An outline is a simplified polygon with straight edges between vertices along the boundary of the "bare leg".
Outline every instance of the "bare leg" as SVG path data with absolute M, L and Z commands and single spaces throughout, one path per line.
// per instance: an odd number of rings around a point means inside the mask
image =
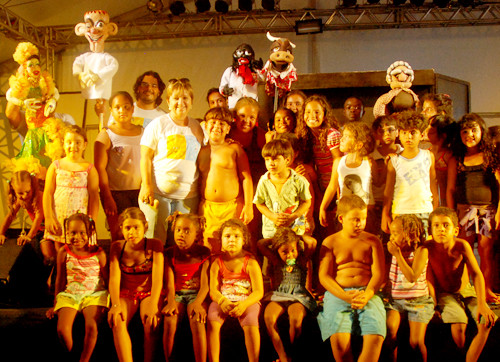
M 478 252 L 481 260 L 480 264 L 480 268 L 483 274 L 485 280 L 486 294 L 486 298 L 487 302 L 500 302 L 499 298 L 495 294 L 492 289 L 494 268 L 494 264 L 493 257 L 494 253 L 493 246 L 493 239 L 487 237 L 483 235 L 478 235 Z
M 280 361 L 284 362 L 288 362 L 289 359 L 287 355 L 280 337 L 277 326 L 277 321 L 280 316 L 284 313 L 284 308 L 279 304 L 275 302 L 271 302 L 266 306 L 264 313 L 264 319 L 268 333 L 270 337 L 274 347 L 279 357 Z M 291 327 L 291 321 L 290 323 L 290 329 Z
M 155 355 L 158 338 L 158 326 L 151 323 L 146 322 L 144 314 L 144 308 L 147 304 L 151 302 L 151 296 L 143 299 L 140 303 L 140 308 L 141 320 L 143 321 L 144 335 L 144 362 L 149 362 L 153 361 Z M 161 305 L 158 306 L 158 311 L 161 311 Z M 160 297 L 159 304 L 162 302 Z
M 105 308 L 101 306 L 90 306 L 85 308 L 84 308 L 82 312 L 85 319 L 85 334 L 83 348 L 82 353 L 80 358 L 80 362 L 84 362 L 89 361 L 91 357 L 97 341 L 98 333 L 98 328 L 99 324 L 103 317 Z
M 245 337 L 245 343 L 247 351 L 249 362 L 259 362 L 260 346 L 260 334 L 258 326 L 243 326 L 243 329 Z
M 58 316 L 57 331 L 59 338 L 65 347 L 67 351 L 72 351 L 73 347 L 73 342 L 72 333 L 73 325 L 75 318 L 77 314 L 77 310 L 72 308 L 64 307 L 57 311 Z
M 380 335 L 363 335 L 363 345 L 361 353 L 358 359 L 358 362 L 363 362 L 378 361 L 381 351 L 383 343 L 384 338 Z
M 290 328 L 289 330 L 290 338 L 291 343 L 293 344 L 297 338 L 301 335 L 302 329 L 302 322 L 306 314 L 306 308 L 300 303 L 294 303 L 288 307 L 288 311 Z
M 472 341 L 467 352 L 466 357 L 466 361 L 469 362 L 477 361 L 479 358 L 485 345 L 491 329 L 482 324 L 477 325 L 478 331 L 476 335 Z
M 132 353 L 132 346 L 130 336 L 127 328 L 132 316 L 136 313 L 138 308 L 138 304 L 131 300 L 124 298 L 120 298 L 120 303 L 122 307 L 125 321 L 119 319 L 113 327 L 113 337 L 116 351 L 120 362 L 133 362 Z
M 209 347 L 208 351 L 209 361 L 212 362 L 219 362 L 220 354 L 220 330 L 222 326 L 219 322 L 209 321 L 208 324 L 208 343 Z
M 455 323 L 451 324 L 451 331 L 452 337 L 455 343 L 459 349 L 463 350 L 463 349 L 465 345 L 465 340 L 466 336 L 465 334 L 467 325 L 464 323 Z
M 205 323 L 200 322 L 193 318 L 189 318 L 190 328 L 191 328 L 193 345 L 194 353 L 196 362 L 206 362 L 207 356 L 207 344 L 206 327 Z M 191 316 L 192 308 L 189 304 L 187 308 L 188 316 Z
M 399 312 L 395 310 L 387 310 L 387 331 L 386 344 L 389 349 L 390 357 L 393 362 L 397 361 L 397 353 L 398 349 L 397 342 L 397 334 L 400 324 L 401 317 Z
M 341 362 L 352 362 L 353 358 L 351 348 L 351 333 L 337 333 L 330 336 L 330 340 L 332 351 L 335 361 Z
M 410 333 L 410 344 L 411 348 L 416 352 L 414 353 L 420 353 L 422 361 L 427 362 L 427 349 L 425 343 L 425 336 L 427 327 L 427 323 L 409 321 Z
M 163 341 L 163 345 L 165 360 L 168 362 L 171 356 L 173 348 L 176 331 L 178 324 L 182 317 L 184 313 L 181 313 L 180 308 L 184 309 L 184 305 L 178 303 L 179 315 L 164 316 L 164 326 Z

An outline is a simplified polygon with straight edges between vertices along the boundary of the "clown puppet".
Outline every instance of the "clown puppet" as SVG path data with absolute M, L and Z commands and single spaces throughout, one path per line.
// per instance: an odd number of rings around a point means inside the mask
M 61 121 L 52 117 L 59 98 L 59 94 L 52 78 L 47 71 L 41 71 L 39 51 L 35 45 L 29 42 L 22 42 L 17 45 L 13 58 L 20 66 L 15 74 L 9 78 L 9 89 L 6 94 L 7 103 L 5 114 L 13 128 L 17 128 L 25 121 L 28 129 L 19 153 L 7 167 L 15 169 L 24 169 L 36 173 L 38 178 L 44 179 L 46 169 L 54 158 L 60 157 L 61 153 L 60 141 L 57 147 L 54 141 L 59 138 L 63 126 Z
M 109 54 L 104 52 L 104 43 L 109 36 L 117 34 L 118 26 L 114 23 L 110 22 L 109 16 L 107 12 L 102 10 L 87 11 L 84 16 L 84 22 L 80 23 L 75 26 L 75 32 L 77 36 L 85 36 L 89 42 L 90 46 L 90 52 L 85 53 L 77 57 L 73 64 L 73 75 L 77 77 L 80 83 L 83 98 L 88 99 L 96 99 L 96 104 L 95 109 L 100 118 L 100 125 L 103 126 L 104 120 L 104 111 L 106 108 L 106 101 L 110 98 L 112 90 L 112 79 L 118 69 L 118 63 L 116 59 Z

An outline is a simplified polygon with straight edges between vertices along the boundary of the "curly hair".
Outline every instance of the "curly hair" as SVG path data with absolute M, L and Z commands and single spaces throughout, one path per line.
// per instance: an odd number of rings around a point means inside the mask
M 448 116 L 453 116 L 453 102 L 451 98 L 448 94 L 440 93 L 437 94 L 429 93 L 425 94 L 421 100 L 421 105 L 426 101 L 432 102 L 438 114 L 442 114 Z
M 283 245 L 296 242 L 298 251 L 301 253 L 303 253 L 305 249 L 305 244 L 301 237 L 294 232 L 291 228 L 287 227 L 278 227 L 272 239 L 271 248 L 273 252 L 277 253 L 279 248 Z
M 96 233 L 96 227 L 95 222 L 89 215 L 82 213 L 78 212 L 71 215 L 64 220 L 64 234 L 65 242 L 68 243 L 68 240 L 66 239 L 70 222 L 75 221 L 81 221 L 85 225 L 86 231 L 87 236 L 89 241 L 95 237 Z
M 416 250 L 417 247 L 425 242 L 425 236 L 424 227 L 422 222 L 416 215 L 412 214 L 403 214 L 395 217 L 393 222 L 397 220 L 401 220 L 404 238 L 404 239 L 413 250 Z
M 457 125 L 455 120 L 451 116 L 443 114 L 440 114 L 433 116 L 429 119 L 430 127 L 436 129 L 437 134 L 440 139 L 444 139 L 443 146 L 447 148 L 451 148 L 451 145 L 453 141 L 453 135 L 456 134 L 456 127 Z
M 461 117 L 457 124 L 453 150 L 454 155 L 459 162 L 459 168 L 467 152 L 467 148 L 463 143 L 460 136 L 460 132 L 464 129 L 479 126 L 481 130 L 481 139 L 479 143 L 479 152 L 483 152 L 484 161 L 483 166 L 485 168 L 490 168 L 497 171 L 500 167 L 500 161 L 495 153 L 495 146 L 487 127 L 485 122 L 482 117 L 475 113 L 468 113 Z
M 133 87 L 134 94 L 137 100 L 138 96 L 138 90 L 142 83 L 145 76 L 149 76 L 153 77 L 157 80 L 159 93 L 157 99 L 155 100 L 155 104 L 157 107 L 161 104 L 162 100 L 162 95 L 165 89 L 166 89 L 166 85 L 163 81 L 158 73 L 151 70 L 144 73 L 137 78 L 135 83 Z
M 248 247 L 250 245 L 251 237 L 249 230 L 248 232 L 248 227 L 240 220 L 235 218 L 227 220 L 223 223 L 219 229 L 219 230 L 218 234 L 221 239 L 223 234 L 224 229 L 229 228 L 234 228 L 238 229 L 242 232 L 244 243 L 244 247 Z
M 401 113 L 401 117 L 402 118 L 398 119 L 397 126 L 399 130 L 418 129 L 422 134 L 426 130 L 428 126 L 428 122 L 423 115 L 412 111 L 406 111 Z
M 375 140 L 373 136 L 372 131 L 369 126 L 365 123 L 360 121 L 353 122 L 348 122 L 344 125 L 343 132 L 347 130 L 351 132 L 356 142 L 361 142 L 363 145 L 359 152 L 361 156 L 365 156 L 373 152 L 375 145 Z
M 13 210 L 15 205 L 18 200 L 17 195 L 14 189 L 14 185 L 19 185 L 25 182 L 29 182 L 31 187 L 31 198 L 28 203 L 35 212 L 42 210 L 38 210 L 39 199 L 38 201 L 39 193 L 39 183 L 37 178 L 35 174 L 32 174 L 25 170 L 21 170 L 14 173 L 12 177 L 8 183 L 8 187 L 7 191 L 8 195 L 8 206 L 10 210 Z
M 197 233 L 195 243 L 203 245 L 203 234 L 205 230 L 206 225 L 206 221 L 205 217 L 190 213 L 182 213 L 179 211 L 177 211 L 167 217 L 167 221 L 171 227 L 172 232 L 175 232 L 175 226 L 178 220 L 183 219 L 187 219 L 193 224 L 195 228 Z
M 33 44 L 29 42 L 22 42 L 17 45 L 17 46 L 15 51 L 13 55 L 13 59 L 19 64 L 21 65 L 26 61 L 30 59 L 35 58 L 40 59 L 39 56 L 39 51 L 37 47 Z
M 302 112 L 297 116 L 297 124 L 295 132 L 298 137 L 306 140 L 308 150 L 312 150 L 313 139 L 314 137 L 311 130 L 307 125 L 304 118 L 305 109 L 309 103 L 316 102 L 320 104 L 324 112 L 323 124 L 318 128 L 318 139 L 321 147 L 324 148 L 327 144 L 327 138 L 329 130 L 332 128 L 338 129 L 338 124 L 336 119 L 334 116 L 332 108 L 325 97 L 321 95 L 312 95 L 305 100 Z

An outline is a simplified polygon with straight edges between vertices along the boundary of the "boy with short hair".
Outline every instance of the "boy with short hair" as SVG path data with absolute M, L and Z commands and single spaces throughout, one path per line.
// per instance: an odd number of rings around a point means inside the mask
M 308 249 L 316 247 L 316 240 L 308 235 L 304 235 L 306 226 L 305 221 L 305 216 L 311 206 L 311 194 L 309 190 L 309 184 L 305 177 L 300 175 L 288 167 L 292 160 L 293 156 L 293 150 L 290 142 L 283 139 L 274 139 L 263 146 L 262 153 L 268 171 L 259 180 L 253 202 L 262 215 L 262 234 L 265 239 L 273 238 L 277 227 L 283 226 L 292 228 L 296 234 L 302 235 Z
M 399 155 L 391 156 L 390 160 L 387 165 L 387 171 L 386 186 L 384 192 L 384 201 L 381 228 L 385 233 L 389 233 L 389 226 L 391 222 L 391 205 L 393 215 L 408 214 L 416 214 L 424 224 L 424 228 L 427 232 L 428 216 L 439 203 L 438 191 L 434 163 L 434 155 L 428 150 L 419 149 L 419 144 L 427 127 L 427 122 L 422 115 L 412 112 L 404 112 L 397 123 L 399 137 L 403 150 Z
M 240 144 L 226 137 L 230 130 L 233 119 L 230 111 L 224 107 L 216 107 L 209 110 L 204 117 L 206 130 L 209 138 L 209 144 L 201 148 L 197 162 L 200 173 L 201 199 L 199 210 L 199 215 L 206 217 L 206 226 L 204 234 L 204 244 L 214 252 L 220 251 L 220 244 L 218 236 L 213 234 L 219 229 L 223 222 L 232 218 L 239 218 L 247 225 L 253 218 L 253 207 L 252 203 L 253 185 L 247 156 Z
M 382 300 L 376 293 L 379 289 L 384 279 L 384 254 L 381 242 L 376 236 L 364 231 L 367 214 L 367 207 L 363 200 L 357 195 L 342 196 L 337 205 L 337 216 L 342 226 L 341 230 L 325 239 L 321 247 L 320 255 L 319 280 L 326 290 L 324 301 L 324 308 L 317 318 L 323 340 L 330 338 L 333 355 L 336 361 L 347 360 L 352 360 L 351 351 L 351 335 L 354 329 L 353 320 L 359 320 L 359 330 L 363 338 L 363 346 L 358 361 L 374 361 L 378 360 L 386 333 L 386 314 Z
M 428 242 L 429 264 L 428 277 L 434 287 L 436 300 L 444 323 L 450 323 L 453 340 L 460 349 L 464 348 L 468 320 L 465 310 L 465 306 L 469 309 L 477 325 L 478 332 L 470 344 L 466 357 L 466 361 L 477 361 L 482 351 L 492 327 L 495 323 L 497 317 L 487 305 L 485 293 L 485 281 L 469 243 L 465 240 L 456 238 L 459 231 L 457 214 L 451 209 L 444 207 L 438 207 L 430 214 L 429 221 L 432 235 L 432 239 Z M 473 282 L 473 288 L 469 281 L 469 274 Z

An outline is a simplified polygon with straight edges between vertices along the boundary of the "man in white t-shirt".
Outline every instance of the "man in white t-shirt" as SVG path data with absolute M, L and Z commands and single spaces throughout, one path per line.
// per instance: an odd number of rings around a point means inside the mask
M 143 126 L 144 128 L 154 119 L 167 113 L 159 106 L 162 101 L 162 94 L 166 87 L 165 83 L 162 80 L 158 73 L 150 70 L 144 73 L 138 77 L 133 87 L 133 89 L 136 100 L 134 104 L 133 121 L 134 124 Z M 114 122 L 114 121 L 111 115 L 108 124 Z

